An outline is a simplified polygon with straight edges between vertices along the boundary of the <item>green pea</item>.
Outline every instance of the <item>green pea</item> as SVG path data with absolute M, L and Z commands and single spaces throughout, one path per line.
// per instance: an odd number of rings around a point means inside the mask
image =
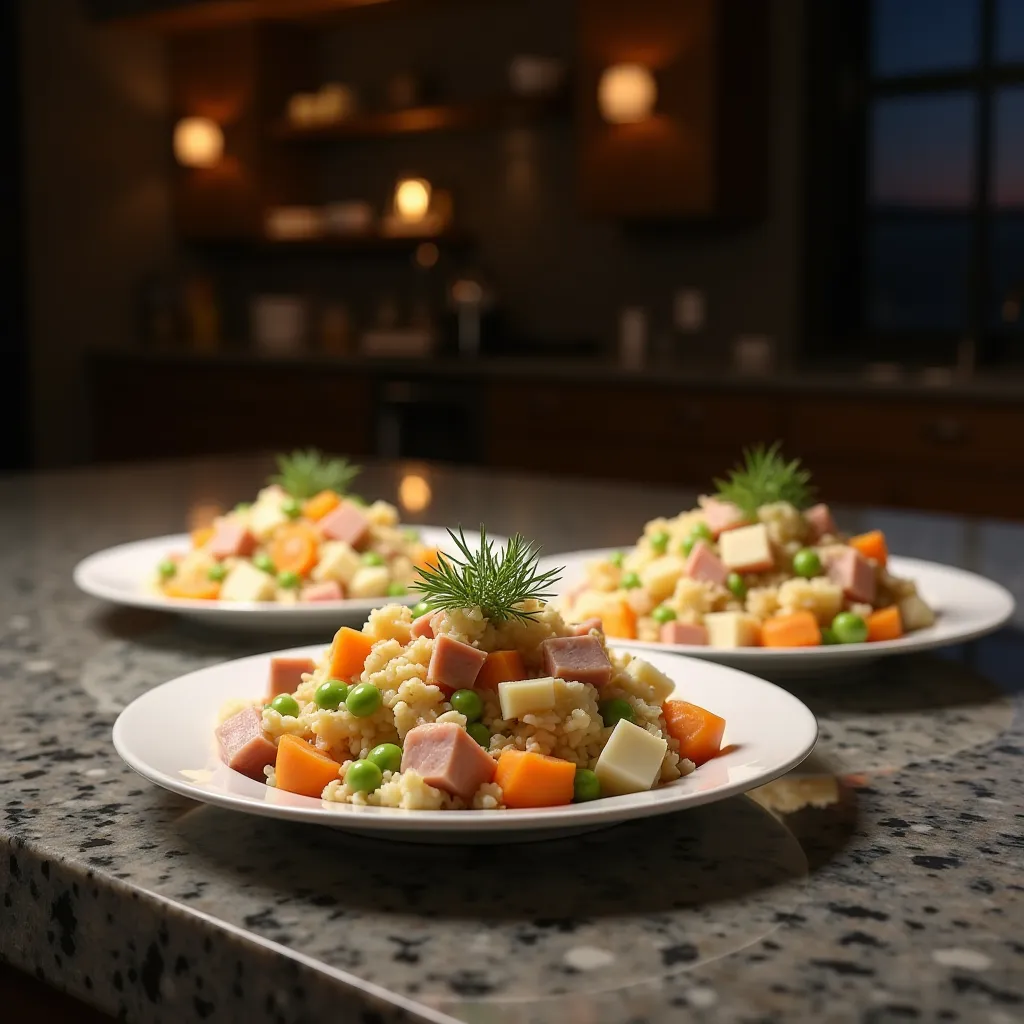
M 690 537 L 697 539 L 703 539 L 709 541 L 713 540 L 714 536 L 710 528 L 706 522 L 700 521 L 694 526 L 690 532 Z
M 172 578 L 177 572 L 177 565 L 174 561 L 167 559 L 159 563 L 158 568 L 158 575 L 164 580 Z
M 660 605 L 653 610 L 652 617 L 657 623 L 664 624 L 672 621 L 677 618 L 677 613 L 672 609 L 664 605 Z
M 449 699 L 451 705 L 453 709 L 466 717 L 468 721 L 473 722 L 479 719 L 483 713 L 483 701 L 477 692 L 471 689 L 461 689 L 454 692 Z
M 593 771 L 588 769 L 578 768 L 575 773 L 574 784 L 574 802 L 580 803 L 598 799 L 601 795 L 601 788 L 599 779 Z
M 635 589 L 642 587 L 642 582 L 638 574 L 634 572 L 628 572 L 623 575 L 620 582 L 621 589 Z
M 384 558 L 379 554 L 372 551 L 368 551 L 362 555 L 361 562 L 367 566 L 381 566 L 385 564 Z
M 371 760 L 366 759 L 356 761 L 350 765 L 346 773 L 345 781 L 351 791 L 355 792 L 372 793 L 381 785 L 383 780 L 381 768 Z
M 734 596 L 742 600 L 746 595 L 747 591 L 747 587 L 745 582 L 740 574 L 732 571 L 727 577 L 726 586 L 732 592 Z
M 284 500 L 281 505 L 281 511 L 289 518 L 293 519 L 297 518 L 301 515 L 302 509 L 301 503 L 293 497 L 289 497 Z
M 371 683 L 360 683 L 350 689 L 345 701 L 347 709 L 353 716 L 361 718 L 368 717 L 375 713 L 381 705 L 382 698 L 379 690 Z
M 666 531 L 660 530 L 651 535 L 650 540 L 651 547 L 657 554 L 665 554 L 669 543 L 670 537 Z
M 253 559 L 253 565 L 258 569 L 269 574 L 274 573 L 275 569 L 273 561 L 267 553 L 259 553 Z
M 491 734 L 488 728 L 481 722 L 472 722 L 467 726 L 467 731 L 471 737 L 485 750 L 489 748 Z
M 622 568 L 624 560 L 624 552 L 618 551 L 612 554 L 609 558 L 610 564 L 617 568 Z
M 411 614 L 413 618 L 417 618 L 425 614 L 430 611 L 430 607 L 427 601 L 420 601 L 411 608 Z
M 223 563 L 218 562 L 211 566 L 207 572 L 207 578 L 212 581 L 217 582 L 223 581 L 226 576 L 228 571 L 226 567 Z
M 680 545 L 680 552 L 684 555 L 688 556 L 691 552 L 698 538 L 692 535 L 690 535 L 683 540 Z
M 317 688 L 314 695 L 314 701 L 319 708 L 327 710 L 337 710 L 346 699 L 350 688 L 344 683 L 336 679 L 328 679 Z
M 387 595 L 391 597 L 401 597 L 407 595 L 408 591 L 404 584 L 393 582 L 388 585 L 387 591 Z
M 824 645 L 835 645 L 839 643 L 839 641 L 833 629 L 829 627 L 823 627 L 821 630 L 821 643 Z
M 859 643 L 866 642 L 868 635 L 868 626 L 862 617 L 851 612 L 840 612 L 832 622 L 832 629 L 839 644 Z
M 793 570 L 796 575 L 806 578 L 812 578 L 820 575 L 822 571 L 821 559 L 815 549 L 805 548 L 796 552 L 793 559 Z
M 290 589 L 297 588 L 300 584 L 301 580 L 298 574 L 292 571 L 286 570 L 278 574 L 277 579 L 277 584 L 283 588 Z
M 234 508 L 235 513 L 243 513 L 249 511 L 251 508 L 251 503 L 247 502 L 239 502 Z
M 359 495 L 355 494 L 346 494 L 345 500 L 359 507 L 363 508 L 367 507 L 367 503 L 365 499 Z
M 606 727 L 614 727 L 620 719 L 635 723 L 635 711 L 628 701 L 622 698 L 614 698 L 599 702 L 599 712 Z
M 294 697 L 288 694 L 280 694 L 271 701 L 269 706 L 283 716 L 298 717 L 300 710 L 299 704 Z
M 421 538 L 421 534 L 419 530 L 412 528 L 404 528 L 401 533 L 405 539 L 411 542 L 418 542 Z
M 400 746 L 393 743 L 382 743 L 373 748 L 369 753 L 367 759 L 376 765 L 382 771 L 400 772 L 403 752 Z

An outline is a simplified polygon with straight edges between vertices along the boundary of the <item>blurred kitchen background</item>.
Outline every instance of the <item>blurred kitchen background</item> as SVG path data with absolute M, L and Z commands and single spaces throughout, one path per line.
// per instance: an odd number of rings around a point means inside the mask
M 1024 0 L 216 0 L 172 4 L 155 0 L 24 0 L 3 5 L 4 113 L 21 158 L 3 171 L 4 323 L 0 353 L 0 468 L 13 468 L 318 446 L 357 457 L 394 456 L 628 480 L 701 485 L 733 463 L 742 444 L 777 439 L 808 461 L 829 499 L 1024 517 Z

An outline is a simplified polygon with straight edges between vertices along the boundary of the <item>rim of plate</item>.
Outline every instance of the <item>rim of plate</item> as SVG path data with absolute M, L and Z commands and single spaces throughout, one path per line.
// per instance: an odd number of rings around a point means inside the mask
M 383 598 L 346 598 L 339 601 L 329 601 L 286 604 L 275 602 L 227 602 L 165 597 L 145 590 L 145 577 L 115 583 L 104 577 L 111 560 L 149 553 L 148 548 L 167 550 L 189 547 L 188 533 L 179 533 L 127 542 L 92 553 L 78 562 L 73 571 L 73 580 L 77 587 L 88 595 L 119 605 L 175 613 L 196 611 L 211 615 L 278 616 L 292 614 L 315 614 L 320 617 L 333 613 L 371 610 L 385 603 L 413 605 L 421 598 L 415 594 Z M 425 524 L 410 524 L 432 542 L 442 543 L 448 539 L 448 531 L 443 527 Z M 497 545 L 505 544 L 507 537 L 488 534 L 488 538 Z M 475 542 L 479 535 L 477 531 L 466 530 L 467 541 Z
M 685 784 L 706 766 L 677 781 L 643 793 L 603 798 L 588 803 L 533 809 L 507 809 L 499 812 L 465 811 L 431 811 L 325 803 L 321 800 L 288 793 L 289 804 L 274 804 L 263 799 L 269 787 L 231 771 L 230 780 L 254 786 L 252 795 L 215 790 L 158 769 L 133 750 L 130 734 L 135 719 L 149 717 L 173 690 L 188 684 L 199 684 L 231 667 L 240 670 L 268 663 L 273 656 L 316 656 L 324 650 L 322 645 L 305 646 L 223 662 L 182 675 L 143 693 L 122 710 L 114 724 L 111 737 L 118 755 L 137 773 L 159 787 L 200 802 L 267 817 L 331 825 L 352 831 L 451 832 L 529 831 L 615 823 L 703 805 L 743 793 L 780 777 L 801 763 L 813 749 L 818 735 L 817 718 L 803 702 L 781 687 L 742 670 L 669 652 L 654 652 L 685 670 L 698 671 L 756 689 L 773 704 L 775 713 L 783 708 L 793 741 L 786 755 L 742 776 L 706 790 L 692 790 Z M 737 748 L 706 764 L 725 769 L 743 764 L 739 757 L 751 758 L 758 741 L 756 736 L 727 737 Z M 207 763 L 214 759 L 213 722 L 204 714 L 202 727 L 208 731 Z M 631 644 L 614 644 L 614 650 L 647 655 Z M 220 761 L 217 767 L 230 772 Z
M 956 628 L 955 620 L 943 619 L 940 606 L 935 625 L 907 634 L 895 640 L 794 648 L 747 647 L 723 648 L 695 645 L 667 644 L 651 641 L 630 640 L 625 642 L 645 651 L 663 651 L 708 660 L 713 657 L 727 657 L 731 659 L 812 659 L 827 660 L 841 656 L 870 655 L 931 650 L 973 640 L 997 631 L 1011 619 L 1016 609 L 1016 599 L 1007 588 L 993 580 L 972 571 L 922 559 L 890 555 L 889 565 L 900 568 L 901 575 L 940 572 L 955 581 L 985 588 L 993 601 L 999 605 L 999 611 L 971 626 Z M 623 549 L 611 547 L 565 552 L 543 557 L 540 564 L 542 570 L 570 561 L 577 563 L 605 557 Z M 563 592 L 558 591 L 552 600 L 557 603 Z

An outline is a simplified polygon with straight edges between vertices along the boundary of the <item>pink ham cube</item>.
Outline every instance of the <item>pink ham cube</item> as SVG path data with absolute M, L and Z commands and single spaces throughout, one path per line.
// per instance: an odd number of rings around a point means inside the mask
M 711 582 L 724 587 L 728 576 L 728 571 L 724 564 L 704 541 L 698 541 L 693 547 L 685 565 L 685 572 L 691 578 Z
M 597 617 L 592 617 L 572 626 L 572 630 L 573 636 L 587 636 L 593 630 L 603 631 L 603 626 L 602 619 Z
M 303 673 L 312 673 L 315 667 L 315 662 L 311 658 L 291 657 L 273 657 L 270 664 L 268 700 L 281 694 L 292 694 L 297 689 L 301 682 Z
M 804 511 L 804 517 L 810 529 L 813 541 L 817 541 L 826 536 L 835 536 L 839 533 L 828 505 L 824 504 L 818 504 Z
M 229 768 L 257 781 L 265 781 L 264 767 L 276 764 L 277 747 L 263 732 L 262 715 L 257 708 L 247 708 L 224 721 L 215 731 L 222 759 Z
M 558 678 L 587 683 L 599 688 L 607 684 L 611 680 L 612 666 L 600 639 L 588 634 L 583 636 L 552 638 L 541 642 L 545 670 L 548 675 Z
M 829 578 L 839 585 L 848 599 L 873 605 L 876 595 L 876 571 L 874 566 L 855 549 L 847 547 L 829 560 L 827 570 Z
M 735 503 L 712 497 L 703 497 L 700 502 L 706 523 L 715 538 L 725 531 L 746 525 L 748 521 L 741 509 Z
M 445 633 L 436 638 L 427 673 L 426 683 L 439 686 L 447 695 L 459 689 L 472 688 L 486 657 L 486 653 L 469 645 L 453 639 Z
M 417 772 L 427 784 L 468 801 L 481 785 L 493 781 L 496 771 L 496 763 L 468 733 L 465 729 L 454 723 L 435 723 L 420 724 L 409 731 L 405 737 L 401 767 L 402 771 L 412 770 Z
M 216 524 L 213 535 L 208 543 L 207 550 L 214 558 L 221 559 L 231 557 L 247 557 L 252 554 L 257 545 L 257 540 L 247 527 L 241 524 L 225 520 Z
M 328 540 L 343 541 L 356 548 L 365 542 L 370 532 L 370 523 L 359 507 L 349 502 L 343 502 L 319 521 L 319 528 L 323 537 Z
M 314 603 L 342 600 L 344 596 L 341 584 L 333 580 L 310 584 L 302 589 L 300 596 L 301 602 Z
M 660 632 L 660 641 L 667 644 L 698 645 L 708 645 L 708 630 L 703 626 L 672 621 L 662 625 Z
M 435 613 L 433 611 L 429 611 L 413 620 L 411 627 L 411 632 L 414 637 L 423 637 L 434 638 L 434 631 L 432 625 L 432 618 Z

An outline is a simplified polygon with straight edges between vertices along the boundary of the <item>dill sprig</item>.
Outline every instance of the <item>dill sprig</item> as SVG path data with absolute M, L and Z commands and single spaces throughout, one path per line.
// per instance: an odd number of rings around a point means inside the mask
M 752 516 L 760 506 L 775 502 L 787 502 L 798 508 L 805 508 L 811 503 L 814 493 L 810 472 L 803 468 L 799 459 L 787 461 L 780 453 L 781 443 L 777 441 L 767 449 L 763 444 L 744 450 L 742 465 L 730 471 L 726 480 L 716 479 L 714 483 L 719 496 L 735 504 L 745 513 Z
M 539 550 L 517 533 L 496 554 L 492 541 L 487 539 L 485 527 L 481 525 L 479 548 L 471 550 L 460 525 L 457 536 L 453 530 L 448 531 L 459 552 L 459 556 L 439 554 L 436 567 L 419 568 L 420 579 L 412 585 L 423 597 L 432 610 L 453 610 L 478 606 L 492 622 L 515 620 L 526 623 L 537 615 L 537 611 L 523 609 L 519 605 L 531 600 L 543 601 L 554 595 L 546 589 L 559 578 L 562 568 L 538 573 Z
M 342 457 L 329 457 L 314 448 L 306 451 L 297 450 L 290 455 L 280 454 L 276 459 L 279 473 L 268 478 L 268 483 L 279 485 L 294 498 L 301 499 L 309 498 L 325 490 L 331 490 L 343 495 L 362 469 Z

